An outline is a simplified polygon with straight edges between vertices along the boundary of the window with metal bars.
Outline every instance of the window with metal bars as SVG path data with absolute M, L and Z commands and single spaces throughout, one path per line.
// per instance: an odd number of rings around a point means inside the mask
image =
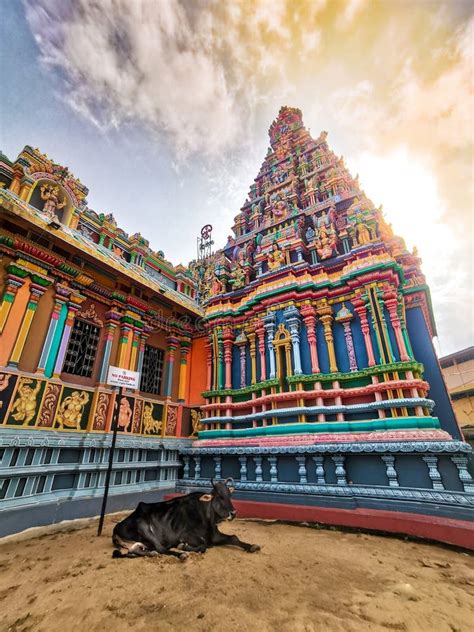
M 63 367 L 63 371 L 67 373 L 84 377 L 91 377 L 95 360 L 97 355 L 97 351 L 100 335 L 100 328 L 88 322 L 78 319 L 76 319 L 72 330 Z
M 140 386 L 140 391 L 160 395 L 163 374 L 164 358 L 164 351 L 160 349 L 147 345 L 145 347 Z

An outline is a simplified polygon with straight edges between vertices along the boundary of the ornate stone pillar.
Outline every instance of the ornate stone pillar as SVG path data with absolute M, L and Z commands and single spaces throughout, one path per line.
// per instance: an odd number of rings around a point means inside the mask
M 275 313 L 270 313 L 263 318 L 264 327 L 267 335 L 267 346 L 269 353 L 269 358 L 270 368 L 269 379 L 274 379 L 276 376 L 276 369 L 275 352 L 273 343 L 275 331 Z
M 316 324 L 316 312 L 314 307 L 310 304 L 301 305 L 300 312 L 303 319 L 306 329 L 310 352 L 311 364 L 311 370 L 313 374 L 320 372 L 317 351 Z
M 324 468 L 324 457 L 319 455 L 311 457 L 315 463 L 316 473 L 316 481 L 318 485 L 326 485 L 325 471 Z
M 441 475 L 438 469 L 438 457 L 433 455 L 426 455 L 422 457 L 424 462 L 427 464 L 429 472 L 429 476 L 432 482 L 433 488 L 434 490 L 438 490 L 440 491 L 445 489 L 441 479 Z
M 293 351 L 294 373 L 296 375 L 302 375 L 300 345 L 300 336 L 299 332 L 300 328 L 300 318 L 298 309 L 294 306 L 290 306 L 285 308 L 283 313 L 289 328 Z
M 68 311 L 61 339 L 59 344 L 59 348 L 53 372 L 53 378 L 59 378 L 61 373 L 68 344 L 75 318 L 80 306 L 86 298 L 85 296 L 78 294 L 71 294 L 69 298 L 68 307 Z
M 383 292 L 378 287 L 373 290 L 372 297 L 375 297 L 373 307 L 374 310 L 378 310 L 381 326 L 380 336 L 384 339 L 385 345 L 385 349 L 384 351 L 383 346 L 381 343 L 381 355 L 384 360 L 387 352 L 388 356 L 385 361 L 391 362 L 395 362 L 395 354 L 394 356 L 392 345 L 385 316 L 384 307 Z M 375 314 L 373 314 L 374 330 L 376 327 L 376 323 Z
M 318 313 L 324 329 L 324 334 L 328 351 L 330 372 L 334 373 L 338 371 L 334 346 L 334 341 L 331 324 L 333 319 L 331 307 L 327 304 L 318 310 Z
M 232 351 L 234 335 L 230 326 L 224 328 L 223 335 L 224 356 L 225 368 L 225 383 L 224 385 L 226 389 L 232 389 Z
M 358 369 L 355 352 L 350 324 L 353 317 L 352 313 L 346 307 L 344 303 L 340 310 L 337 312 L 335 320 L 343 325 L 346 347 L 348 354 L 350 370 L 351 372 L 359 370 Z
M 178 389 L 178 401 L 184 402 L 186 398 L 187 372 L 188 355 L 191 349 L 191 340 L 188 338 L 182 338 L 180 341 L 181 356 L 180 363 L 179 384 Z
M 133 329 L 131 350 L 129 363 L 127 369 L 134 371 L 136 370 L 139 352 L 141 333 L 142 330 L 138 327 L 134 325 Z
M 11 353 L 8 366 L 13 367 L 17 367 L 25 344 L 38 303 L 46 288 L 35 283 L 31 283 L 30 288 L 30 296 L 25 313 L 24 313 L 14 346 Z
M 130 350 L 129 347 L 133 333 L 133 326 L 129 317 L 125 315 L 126 316 L 122 316 L 120 328 L 120 336 L 119 340 L 118 353 L 116 361 L 116 366 L 123 368 L 128 368 L 128 363 L 127 356 L 129 357 Z
M 174 367 L 175 355 L 179 342 L 178 338 L 172 335 L 167 338 L 167 372 L 164 393 L 165 397 L 171 397 L 172 391 L 172 386 Z
M 105 314 L 106 320 L 105 341 L 99 377 L 99 381 L 101 384 L 105 384 L 107 380 L 108 369 L 110 364 L 110 359 L 114 337 L 121 318 L 121 313 L 111 310 Z
M 361 326 L 361 330 L 364 338 L 364 342 L 368 358 L 368 366 L 375 366 L 376 363 L 375 360 L 371 338 L 370 333 L 370 327 L 367 316 L 367 309 L 364 301 L 359 297 L 357 297 L 352 300 L 352 302 L 354 309 L 358 316 L 360 320 Z
M 224 347 L 222 343 L 222 331 L 221 327 L 216 328 L 217 344 L 217 388 L 221 391 L 224 387 Z
M 296 460 L 298 463 L 298 469 L 299 483 L 302 484 L 306 484 L 307 482 L 306 458 L 305 456 L 296 456 Z
M 263 480 L 262 460 L 262 456 L 255 456 L 253 457 L 255 464 L 255 470 L 256 482 L 262 482 Z
M 400 320 L 398 314 L 398 298 L 397 291 L 393 288 L 388 288 L 384 290 L 383 298 L 389 314 L 390 320 L 396 339 L 401 361 L 409 361 L 410 359 L 405 345 L 405 341 L 403 337 Z
M 212 389 L 212 374 L 213 352 L 213 348 L 212 341 L 208 340 L 206 347 L 206 364 L 207 370 L 206 383 L 206 387 L 208 391 Z
M 256 326 L 256 330 L 258 341 L 258 351 L 260 359 L 260 381 L 266 381 L 266 365 L 265 342 L 265 330 L 263 322 L 260 320 Z
M 141 373 L 143 368 L 144 356 L 145 349 L 146 345 L 146 341 L 149 337 L 153 330 L 150 326 L 145 324 L 144 328 L 140 331 L 140 341 L 138 353 L 137 369 L 136 370 Z
M 67 298 L 71 292 L 71 288 L 70 288 L 57 283 L 55 290 L 55 296 L 53 310 L 51 315 L 51 319 L 38 364 L 36 372 L 40 374 L 44 374 L 47 362 L 52 346 L 55 334 L 57 328 L 61 313 L 66 308 Z
M 389 486 L 395 487 L 399 487 L 399 484 L 397 474 L 395 467 L 395 457 L 392 455 L 382 455 L 381 458 L 385 465 L 389 484 Z
M 257 380 L 256 371 L 256 335 L 253 331 L 247 334 L 250 345 L 251 372 L 251 384 L 255 384 Z
M 214 456 L 213 458 L 215 467 L 214 470 L 214 478 L 218 480 L 221 478 L 221 474 L 222 458 L 221 456 Z
M 337 481 L 337 485 L 347 485 L 346 475 L 345 466 L 344 468 L 345 460 L 345 455 L 336 455 L 331 457 L 335 465 L 335 473 Z
M 240 468 L 240 479 L 243 483 L 247 481 L 247 456 L 239 456 Z
M 18 164 L 14 166 L 13 177 L 10 187 L 10 191 L 15 194 L 19 196 L 20 192 L 20 186 L 21 180 L 23 176 L 23 168 Z
M 6 323 L 17 293 L 18 289 L 24 285 L 25 279 L 11 272 L 7 276 L 5 289 L 0 307 L 0 334 L 2 333 Z M 10 269 L 14 270 L 14 268 L 11 264 L 7 269 L 10 270 Z
M 474 484 L 473 479 L 468 470 L 468 461 L 467 457 L 463 453 L 458 455 L 454 455 L 450 457 L 452 461 L 458 470 L 460 480 L 463 486 L 464 492 L 469 493 L 474 493 Z
M 243 388 L 246 386 L 246 352 L 247 338 L 243 329 L 236 338 L 235 343 L 239 350 L 240 381 L 240 387 Z
M 31 190 L 34 183 L 34 180 L 30 177 L 25 175 L 22 179 L 21 184 L 20 194 L 20 198 L 25 201 L 29 200 Z
M 276 456 L 268 456 L 268 460 L 270 465 L 270 482 L 274 483 L 278 482 L 277 458 Z

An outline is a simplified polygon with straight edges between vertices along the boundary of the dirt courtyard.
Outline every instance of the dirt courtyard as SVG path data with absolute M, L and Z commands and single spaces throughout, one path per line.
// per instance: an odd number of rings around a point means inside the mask
M 184 562 L 168 557 L 112 560 L 111 531 L 119 516 L 108 517 L 102 538 L 96 538 L 97 521 L 93 520 L 79 530 L 65 530 L 21 541 L 9 540 L 0 543 L 0 630 L 15 632 L 37 631 L 62 632 L 195 630 L 202 631 L 335 631 L 398 630 L 438 632 L 471 631 L 474 618 L 474 559 L 467 554 L 432 545 L 385 537 L 263 522 L 237 521 L 223 525 L 222 530 L 263 547 L 259 553 L 249 554 L 232 547 L 211 548 L 203 555 L 193 554 Z

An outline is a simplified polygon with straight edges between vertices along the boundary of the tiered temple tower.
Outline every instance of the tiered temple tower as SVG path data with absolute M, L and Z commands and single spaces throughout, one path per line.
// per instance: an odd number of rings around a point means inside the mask
M 328 147 L 325 132 L 314 140 L 304 127 L 300 110 L 284 107 L 270 129 L 270 148 L 224 248 L 186 266 L 173 266 L 139 234 L 127 235 L 109 213 L 98 213 L 87 206 L 87 188 L 66 168 L 28 145 L 13 162 L 0 152 L 0 535 L 69 518 L 99 513 L 115 411 L 119 431 L 108 509 L 135 507 L 137 500 L 157 500 L 170 492 L 209 488 L 210 478 L 234 477 L 239 514 L 311 520 L 405 532 L 471 546 L 474 495 L 469 446 L 463 441 L 432 345 L 435 328 L 429 294 L 416 252 L 410 253 L 338 158 Z M 110 365 L 140 372 L 140 388 L 119 394 L 106 382 Z
M 463 506 L 466 493 L 474 490 L 467 468 L 467 445 L 463 443 L 431 342 L 435 329 L 429 292 L 416 252 L 409 253 L 402 238 L 397 236 L 345 167 L 344 161 L 329 150 L 326 131 L 314 140 L 306 129 L 299 109 L 283 107 L 269 131 L 270 148 L 240 213 L 235 218 L 233 233 L 224 248 L 203 262 L 193 264 L 199 296 L 206 313 L 206 386 L 197 442 L 185 452 L 185 467 L 181 490 L 203 485 L 209 477 L 233 476 L 241 499 L 345 508 L 374 506 L 414 512 L 417 499 L 433 503 L 448 515 Z

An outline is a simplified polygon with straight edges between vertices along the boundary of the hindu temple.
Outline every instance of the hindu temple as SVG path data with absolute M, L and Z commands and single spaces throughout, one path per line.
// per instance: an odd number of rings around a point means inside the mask
M 38 150 L 27 145 L 14 162 L 0 155 L 0 535 L 79 516 L 96 515 L 103 491 L 113 418 L 116 409 L 119 429 L 108 511 L 132 507 L 141 499 L 208 488 L 212 479 L 233 477 L 240 515 L 302 520 L 403 532 L 466 546 L 474 513 L 474 487 L 470 446 L 463 440 L 432 343 L 436 328 L 429 291 L 416 250 L 411 253 L 338 156 L 330 150 L 326 131 L 314 139 L 304 125 L 301 110 L 284 106 L 269 129 L 269 149 L 225 244 L 216 251 L 206 247 L 210 227 L 203 231 L 201 254 L 187 265 L 174 266 L 140 234 L 126 235 L 112 215 L 96 212 L 87 205 L 88 189 L 75 175 Z M 109 365 L 140 372 L 140 388 L 120 395 L 106 383 Z

